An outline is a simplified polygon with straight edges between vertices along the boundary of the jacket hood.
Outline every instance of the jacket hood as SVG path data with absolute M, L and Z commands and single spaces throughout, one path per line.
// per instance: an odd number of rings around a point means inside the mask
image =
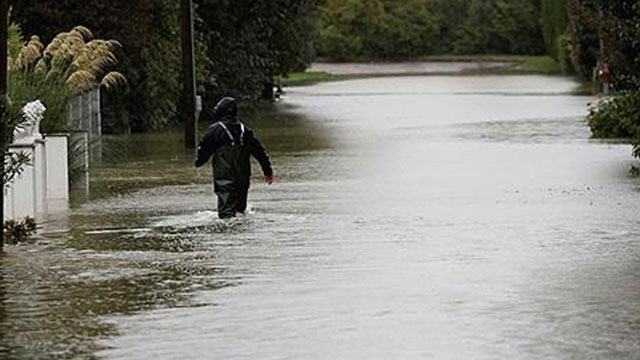
M 230 97 L 225 97 L 219 101 L 213 110 L 213 118 L 214 122 L 220 121 L 226 123 L 230 123 L 238 121 L 238 109 L 237 102 L 234 98 Z

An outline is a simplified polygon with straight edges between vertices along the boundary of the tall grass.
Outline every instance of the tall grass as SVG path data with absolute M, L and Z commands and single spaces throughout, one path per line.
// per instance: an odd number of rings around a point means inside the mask
M 41 125 L 41 131 L 52 133 L 68 130 L 68 103 L 78 94 L 100 87 L 113 88 L 126 83 L 126 78 L 120 73 L 107 71 L 111 66 L 116 65 L 117 61 L 114 51 L 121 46 L 117 41 L 94 39 L 90 30 L 78 25 L 70 31 L 58 34 L 46 48 L 37 36 L 32 36 L 28 42 L 24 43 L 18 27 L 14 27 L 13 38 L 10 42 L 10 53 L 13 57 L 9 58 L 8 105 L 10 114 L 17 116 L 24 105 L 30 101 L 39 100 L 47 107 L 45 118 Z M 16 43 L 23 43 L 19 51 L 16 51 Z
M 68 119 L 69 104 L 76 95 L 101 87 L 112 88 L 126 84 L 126 78 L 120 72 L 108 72 L 109 68 L 118 63 L 114 52 L 121 46 L 117 41 L 94 39 L 90 30 L 81 26 L 75 27 L 71 31 L 58 34 L 46 47 L 37 36 L 32 36 L 26 43 L 18 25 L 12 24 L 9 29 L 8 49 L 9 55 L 8 64 L 9 70 L 7 96 L 0 103 L 6 109 L 7 133 L 1 144 L 2 153 L 6 153 L 7 146 L 12 142 L 14 130 L 25 121 L 22 111 L 23 107 L 31 101 L 40 100 L 47 109 L 40 127 L 41 132 L 46 133 L 68 132 L 69 128 Z M 5 175 L 2 180 L 5 185 L 28 164 L 30 159 L 19 154 L 5 156 Z M 72 147 L 69 154 L 76 155 Z

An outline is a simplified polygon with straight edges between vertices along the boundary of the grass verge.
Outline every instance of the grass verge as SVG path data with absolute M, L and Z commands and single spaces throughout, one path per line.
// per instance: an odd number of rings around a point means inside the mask
M 561 74 L 561 69 L 558 63 L 550 56 L 530 55 L 433 55 L 431 56 L 420 57 L 419 61 L 448 62 L 504 62 L 514 64 L 508 69 L 516 72 L 536 73 L 545 74 Z
M 294 72 L 278 78 L 279 83 L 284 86 L 296 86 L 312 84 L 314 83 L 331 80 L 333 76 L 326 72 Z

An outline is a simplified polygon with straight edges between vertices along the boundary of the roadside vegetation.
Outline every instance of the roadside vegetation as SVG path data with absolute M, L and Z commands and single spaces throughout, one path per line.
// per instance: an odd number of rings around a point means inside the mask
M 567 32 L 558 37 L 558 43 L 562 44 L 564 39 L 570 39 L 570 58 L 575 70 L 584 78 L 591 80 L 598 85 L 597 71 L 602 62 L 606 62 L 611 69 L 613 94 L 602 99 L 590 110 L 589 123 L 595 138 L 610 138 L 627 139 L 634 144 L 633 156 L 640 158 L 640 29 L 637 25 L 640 21 L 640 0 L 619 1 L 593 0 L 587 1 L 567 0 L 566 5 L 570 20 Z
M 613 89 L 621 97 L 604 101 L 592 109 L 590 121 L 595 137 L 640 137 L 634 129 L 640 124 L 639 115 L 628 109 L 637 97 L 640 69 L 640 32 L 636 26 L 640 21 L 640 0 L 261 0 L 251 1 L 195 0 L 197 74 L 200 94 L 204 95 L 205 107 L 209 107 L 222 95 L 232 95 L 247 103 L 274 99 L 274 84 L 305 84 L 337 78 L 326 73 L 304 72 L 313 59 L 336 61 L 503 61 L 513 64 L 505 69 L 509 72 L 555 74 L 573 74 L 598 87 L 598 70 L 604 61 L 611 67 Z M 120 60 L 114 70 L 124 74 L 129 82 L 126 91 L 103 94 L 103 124 L 105 133 L 138 132 L 179 125 L 180 117 L 177 111 L 180 89 L 179 2 L 170 0 L 108 1 L 96 6 L 81 6 L 77 0 L 23 0 L 13 5 L 12 20 L 22 26 L 26 40 L 37 34 L 41 43 L 49 43 L 60 32 L 80 24 L 93 28 L 97 37 L 118 40 L 124 48 L 113 50 Z
M 294 72 L 278 77 L 278 83 L 283 86 L 292 86 L 307 85 L 319 82 L 328 81 L 337 78 L 326 72 L 315 72 L 310 71 L 306 72 Z
M 103 129 L 105 133 L 140 132 L 179 125 L 181 118 L 177 112 L 181 89 L 179 0 L 113 0 L 88 3 L 76 0 L 22 0 L 13 4 L 12 19 L 19 23 L 27 36 L 38 35 L 44 43 L 50 41 L 59 32 L 80 24 L 93 29 L 98 37 L 118 40 L 124 46 L 117 53 L 120 61 L 116 69 L 127 77 L 129 87 L 124 91 L 103 94 Z M 208 0 L 194 0 L 195 12 L 197 81 L 199 85 L 198 92 L 204 96 L 205 107 L 210 106 L 222 95 L 231 95 L 250 103 L 273 96 L 272 91 L 276 76 L 294 71 L 303 71 L 313 56 L 312 34 L 313 12 L 320 0 L 240 0 L 236 1 Z

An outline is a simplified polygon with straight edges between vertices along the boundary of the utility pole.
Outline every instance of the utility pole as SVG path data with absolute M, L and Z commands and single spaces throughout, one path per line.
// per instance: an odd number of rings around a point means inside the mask
M 185 124 L 185 146 L 189 149 L 195 148 L 196 106 L 196 81 L 194 51 L 194 35 L 193 12 L 193 4 L 192 0 L 181 0 L 181 30 L 183 82 L 181 102 L 179 107 L 180 115 L 184 120 Z
M 4 190 L 5 154 L 8 144 L 5 143 L 7 138 L 6 134 L 7 130 L 6 117 L 6 103 L 5 99 L 7 91 L 7 48 L 8 26 L 8 22 L 9 0 L 0 0 L 0 150 L 2 158 L 2 164 L 0 170 L 0 181 L 2 188 L 0 191 L 0 222 L 2 225 L 0 228 L 0 249 L 4 244 Z

